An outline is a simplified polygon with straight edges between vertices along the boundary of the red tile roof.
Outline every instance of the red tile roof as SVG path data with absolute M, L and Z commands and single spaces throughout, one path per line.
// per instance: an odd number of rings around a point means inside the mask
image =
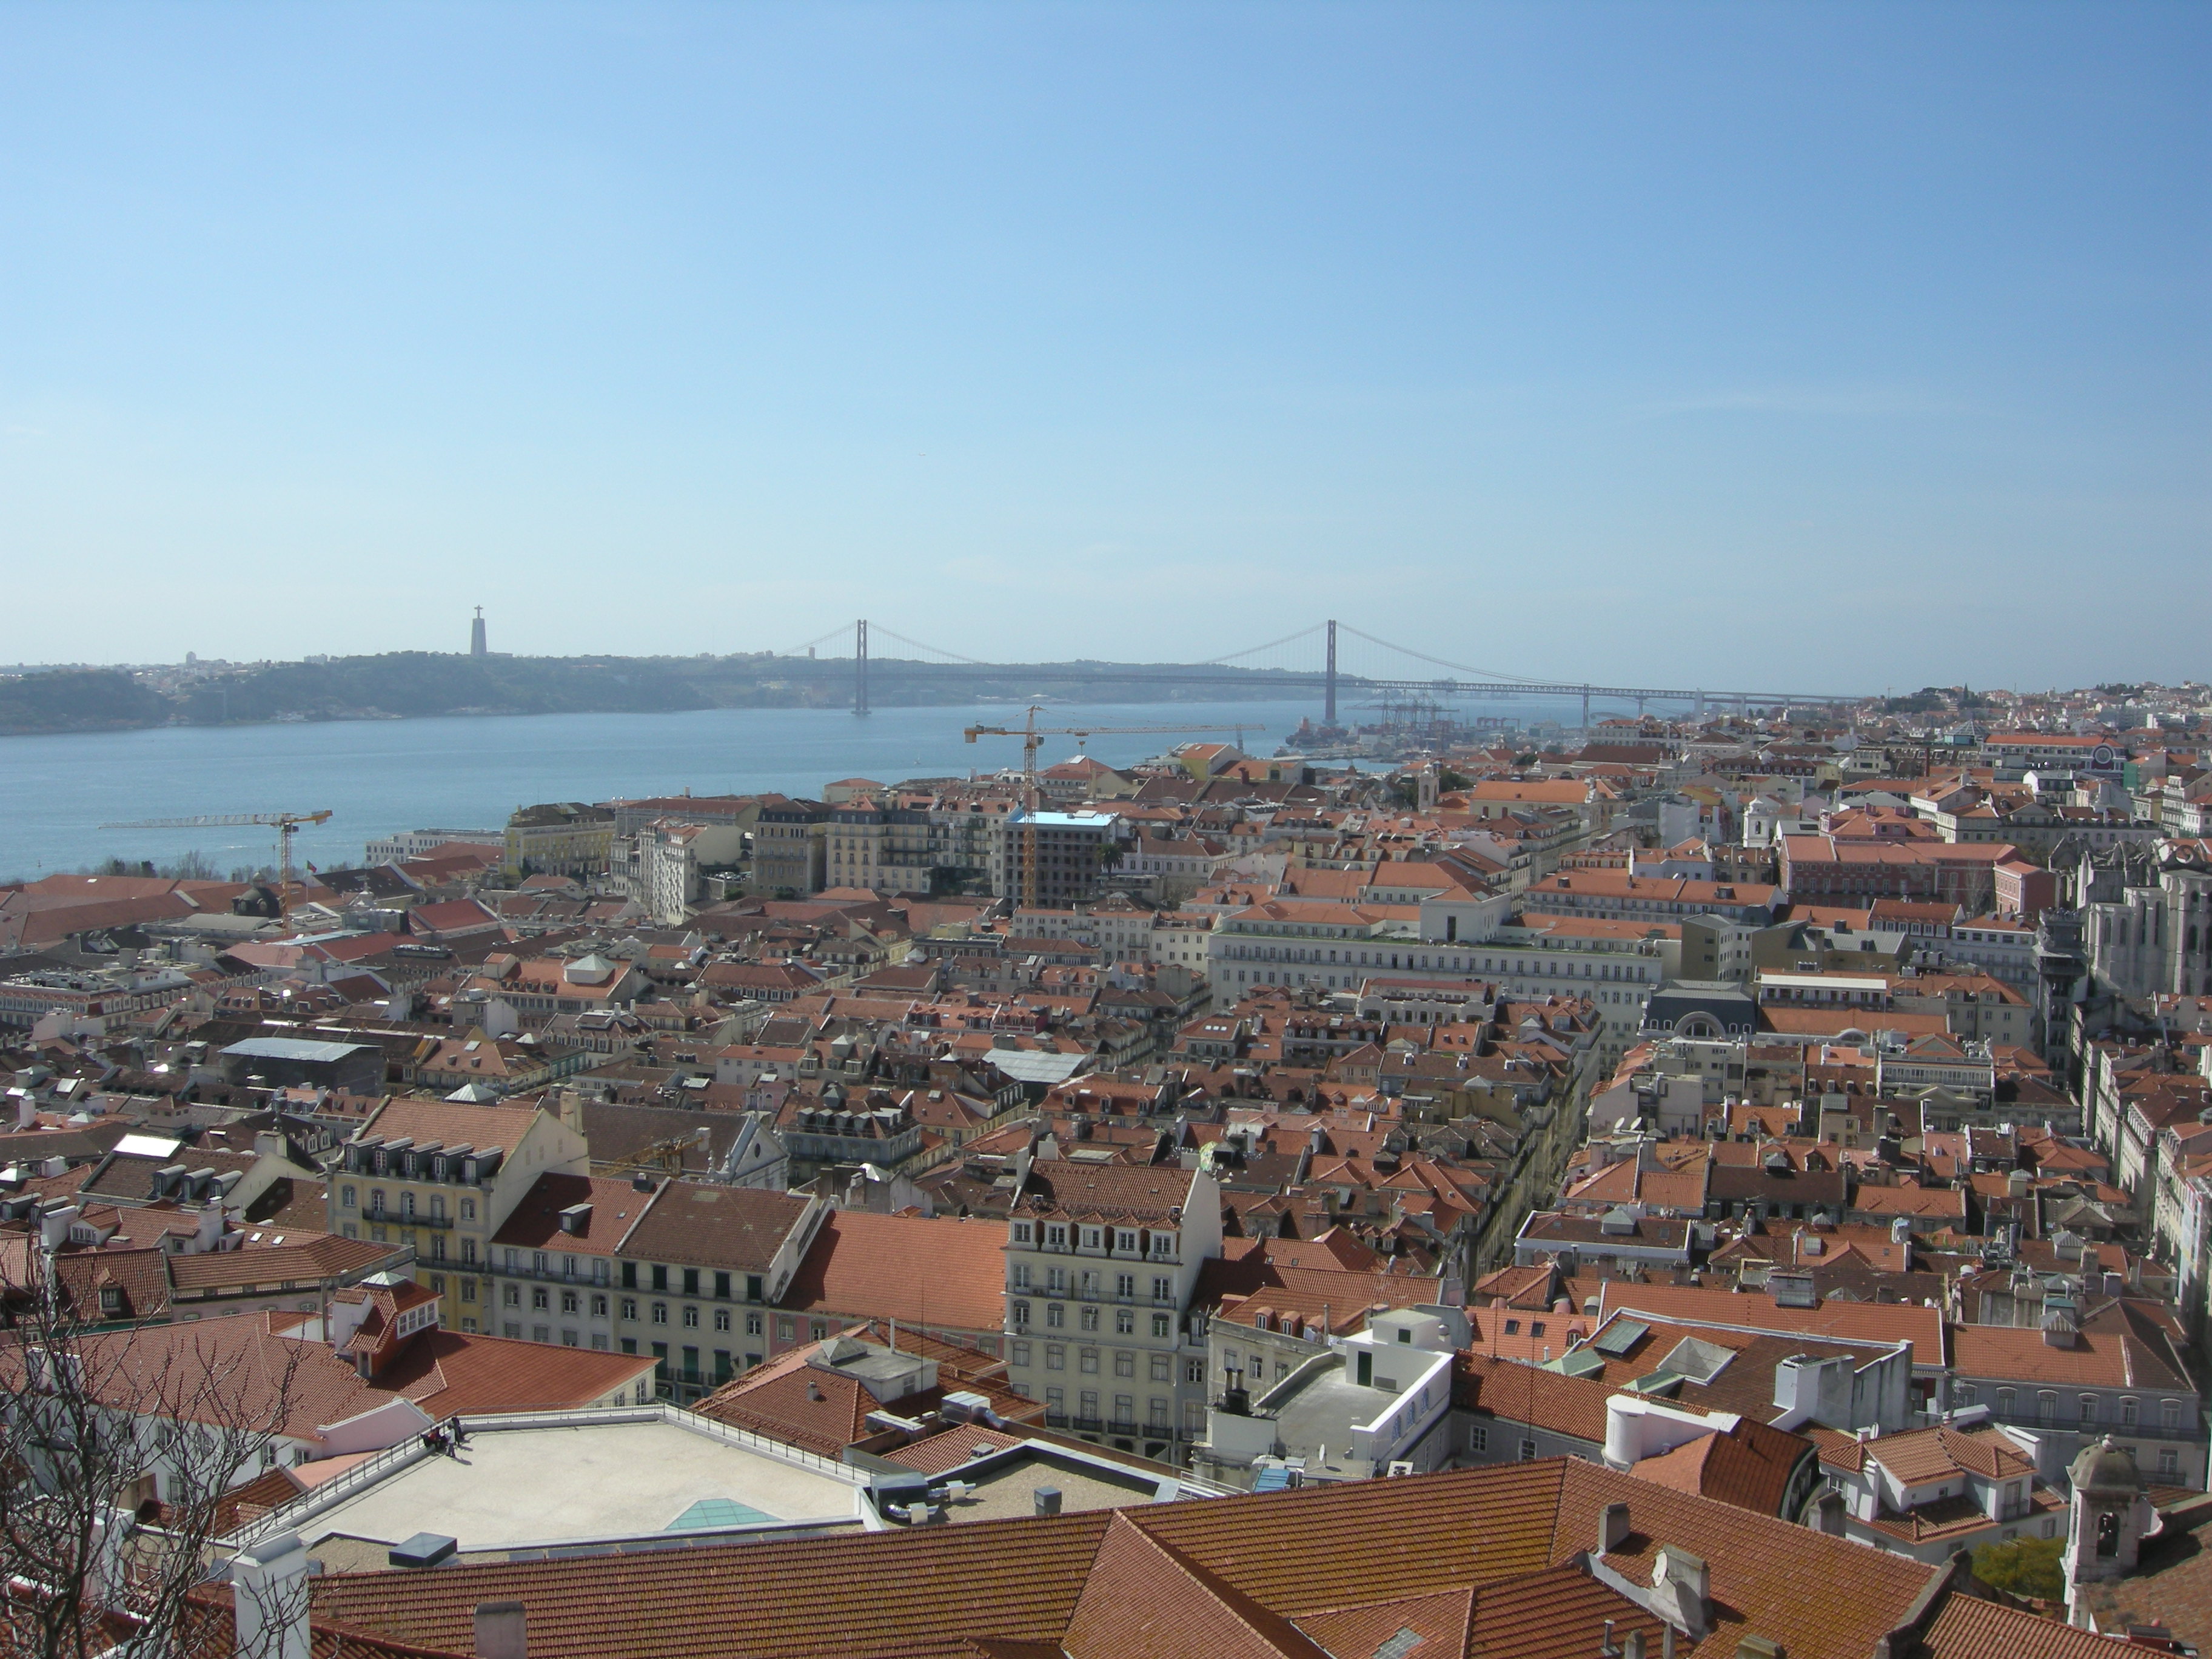
M 2124 1649 L 2111 1638 L 2074 1628 L 2057 1620 L 1961 1595 L 1950 1596 L 1926 1632 L 1918 1651 L 1928 1659 L 2112 1659 Z
M 611 1255 L 654 1194 L 639 1191 L 630 1181 L 550 1173 L 540 1176 L 494 1237 L 492 1244 L 588 1255 Z M 562 1212 L 578 1205 L 590 1206 L 576 1233 L 562 1231 Z
M 1262 1495 L 943 1528 L 544 1562 L 456 1565 L 410 1577 L 401 1597 L 388 1574 L 331 1575 L 312 1588 L 317 1619 L 381 1639 L 457 1654 L 472 1650 L 472 1610 L 486 1600 L 523 1600 L 536 1659 L 607 1659 L 649 1652 L 659 1659 L 1051 1654 L 1318 1653 L 1323 1631 L 1336 1653 L 1364 1651 L 1354 1638 L 1411 1628 L 1437 1651 L 1565 1658 L 1595 1651 L 1605 1617 L 1633 1625 L 1638 1615 L 1571 1568 L 1595 1545 L 1606 1505 L 1627 1504 L 1629 1534 L 1605 1562 L 1633 1583 L 1647 1583 L 1661 1543 L 1692 1552 L 1709 1563 L 1714 1630 L 1688 1653 L 1722 1659 L 1748 1633 L 1772 1638 L 1794 1659 L 1864 1655 L 1900 1626 L 1941 1577 L 1938 1570 L 1570 1459 Z
M 978 1218 L 953 1220 L 837 1210 L 825 1216 L 780 1305 L 799 1310 L 852 1317 L 893 1320 L 913 1328 L 974 1332 L 997 1332 L 1004 1322 L 1006 1222 Z

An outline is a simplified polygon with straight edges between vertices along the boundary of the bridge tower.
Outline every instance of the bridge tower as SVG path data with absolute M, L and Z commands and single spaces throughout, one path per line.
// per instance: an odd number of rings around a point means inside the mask
M 1326 668 L 1325 672 L 1325 724 L 1334 726 L 1337 720 L 1338 670 L 1338 623 L 1334 618 L 1327 622 Z
M 857 715 L 867 715 L 870 712 L 868 682 L 868 623 L 865 618 L 856 621 L 856 653 L 854 712 Z

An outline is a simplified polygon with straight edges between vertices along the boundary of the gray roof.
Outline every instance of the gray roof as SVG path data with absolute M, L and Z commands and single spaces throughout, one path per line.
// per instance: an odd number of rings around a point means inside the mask
M 1053 1085 L 1066 1080 L 1078 1073 L 1092 1058 L 1088 1054 L 994 1048 L 983 1058 L 1007 1077 L 1019 1082 Z
M 335 1062 L 372 1046 L 288 1038 L 266 1037 L 247 1039 L 227 1047 L 221 1052 L 226 1055 L 309 1062 Z

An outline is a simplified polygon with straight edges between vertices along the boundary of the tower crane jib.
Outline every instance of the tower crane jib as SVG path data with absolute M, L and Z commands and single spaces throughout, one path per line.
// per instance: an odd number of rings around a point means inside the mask
M 103 830 L 165 830 L 258 825 L 276 828 L 280 840 L 279 912 L 288 915 L 293 902 L 293 842 L 300 824 L 321 824 L 334 815 L 328 808 L 298 813 L 255 813 L 204 815 L 101 824 Z

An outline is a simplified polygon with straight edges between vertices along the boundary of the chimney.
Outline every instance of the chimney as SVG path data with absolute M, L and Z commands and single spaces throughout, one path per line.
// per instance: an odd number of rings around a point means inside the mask
M 1034 1514 L 1037 1516 L 1056 1516 L 1061 1512 L 1062 1494 L 1059 1488 L 1049 1486 L 1041 1486 L 1034 1489 L 1033 1495 Z
M 1620 1549 L 1630 1534 L 1630 1510 L 1627 1503 L 1616 1502 L 1606 1504 L 1601 1513 L 1597 1540 L 1597 1553 L 1604 1554 Z
M 47 1209 L 40 1218 L 40 1247 L 48 1253 L 58 1251 L 68 1242 L 71 1225 L 82 1213 L 75 1205 Z
M 93 1521 L 92 1548 L 87 1561 L 85 1593 L 95 1605 L 106 1606 L 111 1591 L 126 1595 L 130 1589 L 125 1553 L 129 1540 L 137 1528 L 134 1508 L 112 1504 L 101 1510 Z
M 1701 1640 L 1710 1629 L 1710 1570 L 1705 1560 L 1673 1545 L 1661 1545 L 1655 1562 L 1650 1586 L 1652 1610 L 1670 1625 L 1696 1640 Z
M 242 1552 L 231 1564 L 237 1652 L 258 1659 L 309 1659 L 311 1645 L 307 1579 L 310 1563 L 298 1534 L 288 1532 L 262 1541 Z
M 477 1659 L 526 1659 L 526 1617 L 525 1602 L 519 1601 L 479 1602 L 474 1609 L 474 1645 Z
M 200 1210 L 197 1218 L 197 1229 L 191 1249 L 196 1253 L 211 1251 L 219 1248 L 225 1229 L 224 1213 L 219 1202 L 210 1202 Z
M 1817 1518 L 1814 1529 L 1823 1534 L 1834 1536 L 1846 1536 L 1846 1503 L 1841 1493 L 1832 1490 L 1822 1494 L 1817 1503 Z
M 1228 1413 L 1242 1416 L 1249 1414 L 1249 1395 L 1243 1382 L 1243 1371 L 1231 1365 L 1224 1370 L 1224 1382 L 1220 1409 Z

